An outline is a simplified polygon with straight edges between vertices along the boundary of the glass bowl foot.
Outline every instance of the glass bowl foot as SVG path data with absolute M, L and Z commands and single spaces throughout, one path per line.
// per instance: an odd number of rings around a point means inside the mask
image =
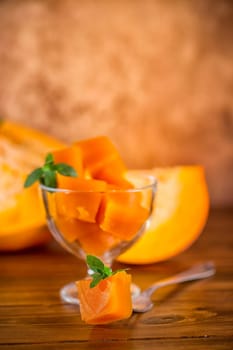
M 60 296 L 63 302 L 75 305 L 79 305 L 78 293 L 76 284 L 74 283 L 76 282 L 72 282 L 65 285 L 65 286 L 61 288 L 60 292 Z M 137 297 L 140 293 L 141 291 L 139 287 L 135 284 L 131 284 L 131 292 L 132 298 L 133 298 Z

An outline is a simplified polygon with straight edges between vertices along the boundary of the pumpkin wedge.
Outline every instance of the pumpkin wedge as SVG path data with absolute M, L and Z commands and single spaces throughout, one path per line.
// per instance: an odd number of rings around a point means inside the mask
M 207 221 L 209 208 L 209 197 L 203 166 L 179 166 L 181 167 L 161 168 L 155 168 L 146 172 L 157 177 L 158 181 L 158 190 L 156 196 L 155 208 L 152 214 L 150 226 L 143 236 L 128 250 L 119 257 L 118 260 L 125 263 L 142 264 L 154 263 L 160 261 L 168 259 L 180 253 L 189 247 L 200 235 Z M 146 173 L 143 169 L 141 172 Z
M 131 280 L 131 276 L 124 271 L 120 271 L 115 274 L 99 282 L 94 288 L 90 288 L 90 279 L 81 280 L 77 282 L 78 294 L 80 302 L 80 311 L 82 320 L 89 324 L 104 324 L 113 322 L 130 317 L 132 313 L 132 305 L 130 289 Z
M 23 126 L 12 122 L 3 120 L 0 125 L 0 218 L 1 222 L 0 229 L 0 250 L 9 251 L 14 251 L 34 246 L 48 241 L 50 235 L 46 227 L 44 212 L 42 201 L 38 193 L 37 187 L 30 189 L 23 189 L 23 185 L 26 175 L 33 169 L 41 164 L 44 158 L 45 154 L 52 150 L 64 147 L 63 143 L 38 131 Z

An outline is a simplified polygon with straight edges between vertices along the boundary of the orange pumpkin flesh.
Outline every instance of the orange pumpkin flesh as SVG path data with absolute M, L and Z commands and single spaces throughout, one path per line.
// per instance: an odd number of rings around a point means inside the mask
M 39 197 L 37 189 L 23 189 L 23 183 L 26 175 L 36 167 L 40 166 L 44 160 L 45 154 L 49 152 L 53 149 L 64 147 L 62 143 L 55 139 L 37 131 L 9 121 L 3 121 L 0 125 L 0 174 L 1 172 L 0 182 L 1 193 L 0 200 L 0 218 L 1 222 L 0 229 L 0 251 L 15 251 L 38 245 L 47 242 L 51 237 L 48 231 L 45 220 L 44 211 L 41 198 Z
M 52 152 L 54 158 L 54 162 L 57 163 L 64 163 L 69 165 L 73 167 L 76 171 L 78 176 L 82 177 L 84 172 L 83 165 L 82 157 L 80 149 L 74 146 L 72 146 L 61 149 Z
M 155 168 L 146 172 L 156 176 L 158 180 L 158 190 L 156 196 L 156 203 L 149 228 L 139 240 L 128 250 L 119 257 L 118 260 L 125 263 L 142 264 L 154 263 L 168 259 L 180 253 L 189 247 L 200 235 L 208 218 L 209 204 L 209 198 L 204 170 L 202 166 L 180 166 L 182 167 L 162 168 Z M 147 171 L 138 171 L 144 173 Z
M 70 218 L 66 218 L 58 215 L 56 219 L 56 226 L 60 229 L 67 241 L 71 242 L 78 241 L 81 247 L 86 253 L 101 256 L 105 251 L 110 249 L 114 247 L 119 241 L 115 237 L 108 233 L 101 230 L 98 224 L 90 223 L 85 222 L 80 220 Z
M 113 249 L 116 245 L 120 243 L 120 241 L 115 237 L 109 233 L 102 230 L 100 228 L 97 224 L 87 224 L 89 227 L 85 227 L 83 231 L 84 233 L 80 239 L 80 243 L 82 248 L 86 253 L 94 255 L 101 256 L 107 251 Z M 93 225 L 93 227 L 90 227 L 89 225 Z
M 82 280 L 77 282 L 78 294 L 80 302 L 80 311 L 82 320 L 89 324 L 104 324 L 124 319 L 130 317 L 132 313 L 132 305 L 130 289 L 131 280 L 131 276 L 124 271 L 120 271 L 114 275 L 103 280 L 99 284 L 93 288 L 90 288 L 90 279 Z
M 107 183 L 104 181 L 92 179 L 86 179 L 78 177 L 70 177 L 57 174 L 58 188 L 63 189 L 64 189 L 83 192 L 101 192 L 105 191 L 107 187 Z
M 111 158 L 105 162 L 104 166 L 100 168 L 100 170 L 96 172 L 94 177 L 97 179 L 106 181 L 109 184 L 114 185 L 122 189 L 131 189 L 134 187 L 133 186 L 130 182 L 125 179 L 126 168 L 124 164 L 119 155 L 117 154 L 116 156 Z
M 58 213 L 65 216 L 78 219 L 89 222 L 94 223 L 96 222 L 96 216 L 100 206 L 102 198 L 102 192 L 106 190 L 107 185 L 104 181 L 94 180 L 89 180 L 62 176 L 58 175 L 58 187 L 61 188 L 77 191 L 79 192 L 68 192 L 70 193 L 61 192 L 56 193 L 56 204 Z
M 97 217 L 97 221 L 99 224 L 102 230 L 110 233 L 118 238 L 122 240 L 131 240 L 136 234 L 149 215 L 148 210 L 147 210 L 139 205 L 138 198 L 133 191 L 133 193 L 126 193 L 127 197 L 127 201 L 123 193 L 120 192 L 118 197 L 118 193 L 107 194 L 103 200 Z M 131 201 L 131 194 L 133 199 Z
M 117 150 L 109 138 L 105 136 L 101 136 L 81 141 L 74 143 L 74 145 L 80 149 L 82 154 L 84 166 L 89 172 L 93 178 L 103 180 L 110 184 L 118 186 L 122 188 L 132 188 L 132 185 L 123 177 L 127 169 Z
M 103 168 L 106 162 L 113 157 L 118 156 L 118 153 L 115 147 L 109 139 L 108 137 L 104 136 L 101 136 L 93 138 L 79 141 L 73 144 L 80 149 L 83 157 L 84 167 L 88 169 L 93 177 L 95 177 L 96 172 Z M 121 165 L 123 168 L 124 166 L 122 163 Z
M 37 224 L 33 223 L 31 225 L 27 223 L 19 223 L 17 224 L 12 224 L 7 228 L 3 230 L 5 231 L 0 231 L 0 251 L 11 252 L 15 252 L 33 247 L 42 245 L 48 242 L 52 238 L 46 226 L 42 226 L 41 223 Z

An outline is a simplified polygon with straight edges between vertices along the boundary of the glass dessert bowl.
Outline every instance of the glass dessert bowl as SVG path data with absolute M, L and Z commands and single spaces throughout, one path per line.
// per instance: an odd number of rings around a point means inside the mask
M 53 188 L 40 185 L 47 218 L 47 224 L 53 236 L 62 247 L 74 255 L 84 260 L 88 254 L 96 256 L 102 260 L 105 265 L 111 266 L 114 259 L 134 244 L 144 232 L 149 222 L 150 216 L 152 212 L 156 187 L 156 180 L 152 175 L 132 174 L 128 173 L 127 179 L 134 185 L 129 189 L 117 189 L 110 185 L 106 188 L 101 188 L 100 183 L 96 185 L 94 190 L 86 188 L 79 190 L 72 190 L 60 188 Z M 75 282 L 71 282 L 63 287 L 60 292 L 61 297 L 63 301 L 74 304 L 79 304 L 77 289 Z M 137 286 L 132 285 L 132 294 L 137 295 L 140 291 Z M 87 272 L 91 275 L 91 270 Z

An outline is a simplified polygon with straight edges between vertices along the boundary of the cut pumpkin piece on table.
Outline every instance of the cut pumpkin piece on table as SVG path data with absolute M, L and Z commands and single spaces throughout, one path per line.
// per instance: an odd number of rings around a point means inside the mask
M 100 206 L 103 195 L 102 192 L 106 191 L 107 187 L 106 182 L 98 180 L 89 180 L 77 178 L 67 177 L 57 174 L 58 187 L 61 188 L 74 191 L 75 192 L 58 192 L 55 194 L 55 198 L 57 210 L 59 214 L 72 218 L 74 218 L 93 223 L 97 222 L 96 221 L 96 216 Z
M 131 276 L 124 271 L 119 271 L 113 275 L 102 280 L 94 287 L 90 288 L 91 279 L 82 280 L 77 282 L 78 294 L 80 302 L 80 311 L 82 320 L 89 324 L 105 324 L 128 318 L 132 315 L 132 305 L 130 288 L 131 280 Z
M 149 170 L 139 170 L 134 172 L 135 175 L 142 173 L 154 175 L 158 180 L 158 188 L 155 200 L 156 205 L 152 214 L 149 227 L 139 240 L 123 254 L 119 256 L 118 260 L 125 263 L 140 264 L 147 264 L 165 260 L 177 255 L 191 246 L 194 241 L 199 237 L 207 221 L 209 209 L 209 195 L 203 166 L 193 166 L 182 166 L 162 168 L 156 168 Z M 133 176 L 133 171 L 130 175 Z
M 109 250 L 120 242 L 112 235 L 100 229 L 100 227 L 96 224 L 84 222 L 76 219 L 68 218 L 63 217 L 58 215 L 56 219 L 56 225 L 68 242 L 73 242 L 77 240 L 79 244 L 84 251 L 89 254 L 94 254 L 100 256 L 105 252 Z
M 0 213 L 1 226 L 0 229 L 0 245 L 2 250 L 12 250 L 12 251 L 25 248 L 32 246 L 41 244 L 49 240 L 51 237 L 47 229 L 41 225 L 45 219 L 45 215 L 42 201 L 38 187 L 35 183 L 31 188 L 26 189 L 17 195 L 17 206 Z
M 33 190 L 32 201 L 28 202 L 26 207 L 22 208 L 22 201 L 24 200 L 21 196 L 27 196 L 28 190 L 23 188 L 23 184 L 26 174 L 41 164 L 45 154 L 56 148 L 64 147 L 63 143 L 38 131 L 13 122 L 5 120 L 1 120 L 0 127 L 0 148 L 2 151 L 0 157 L 0 186 L 1 190 L 0 201 L 0 251 L 15 251 L 27 248 L 48 242 L 51 237 L 46 226 L 46 221 L 43 207 L 38 202 L 38 192 Z
M 52 152 L 52 154 L 54 158 L 54 162 L 57 163 L 64 163 L 71 166 L 76 170 L 78 177 L 82 177 L 84 174 L 83 162 L 82 157 L 81 150 L 78 148 L 74 146 L 69 146 L 71 147 L 66 147 Z
M 102 201 L 97 217 L 97 221 L 100 226 L 102 230 L 110 233 L 120 239 L 125 241 L 130 240 L 136 235 L 142 226 L 145 222 L 149 215 L 149 211 L 140 205 L 140 194 L 136 192 L 128 193 L 124 193 L 120 191 L 115 193 L 106 194 Z
M 20 217 L 22 221 L 35 222 L 41 222 L 45 217 L 45 210 L 43 204 L 41 193 L 39 187 L 37 183 L 36 183 L 30 187 L 25 189 L 18 197 L 18 202 L 20 209 Z

